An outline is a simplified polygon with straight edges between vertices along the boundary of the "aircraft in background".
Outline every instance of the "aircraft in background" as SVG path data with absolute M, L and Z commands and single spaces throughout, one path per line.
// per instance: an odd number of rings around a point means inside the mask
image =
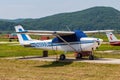
M 110 43 L 110 45 L 116 46 L 120 46 L 120 40 L 117 39 L 115 35 L 111 32 L 106 32 L 106 34 Z
M 15 29 L 17 33 L 17 34 L 20 44 L 26 47 L 30 47 L 39 48 L 45 50 L 60 50 L 66 52 L 71 51 L 76 53 L 75 57 L 77 58 L 75 59 L 80 59 L 85 56 L 89 56 L 89 59 L 92 60 L 94 59 L 93 51 L 97 49 L 101 44 L 103 40 L 98 38 L 91 38 L 86 36 L 86 34 L 85 33 L 93 33 L 95 31 L 84 31 L 86 32 L 84 33 L 84 32 L 79 30 L 71 31 L 47 31 L 31 30 L 24 30 L 22 26 L 20 25 L 16 26 L 15 25 Z M 28 35 L 30 34 L 39 35 L 43 35 L 56 36 L 52 39 L 46 40 L 38 40 L 30 39 L 32 38 Z M 65 60 L 66 58 L 65 54 L 61 54 L 59 58 L 61 60 Z

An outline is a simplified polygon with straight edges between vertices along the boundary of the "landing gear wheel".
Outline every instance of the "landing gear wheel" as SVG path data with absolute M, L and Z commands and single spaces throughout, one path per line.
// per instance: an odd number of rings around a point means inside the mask
M 89 55 L 89 60 L 94 60 L 94 56 L 93 55 Z
M 59 60 L 65 60 L 66 58 L 67 57 L 63 54 L 61 54 Z
M 76 59 L 81 59 L 82 58 L 82 54 L 80 53 L 78 53 L 76 57 Z

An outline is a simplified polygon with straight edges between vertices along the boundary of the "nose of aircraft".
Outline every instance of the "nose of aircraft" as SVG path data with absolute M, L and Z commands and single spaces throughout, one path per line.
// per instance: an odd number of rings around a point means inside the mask
M 98 43 L 99 46 L 103 41 L 103 39 L 99 39 L 99 37 L 96 42 Z

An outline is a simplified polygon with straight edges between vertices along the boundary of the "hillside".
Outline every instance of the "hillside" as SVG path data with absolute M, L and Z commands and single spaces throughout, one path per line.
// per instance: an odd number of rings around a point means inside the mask
M 111 29 L 120 30 L 120 21 L 119 23 L 120 19 L 120 11 L 117 10 L 113 8 L 109 7 L 92 7 L 94 8 L 90 8 L 85 10 L 75 12 L 67 13 L 62 13 L 54 15 L 41 18 L 37 19 L 18 19 L 17 21 L 15 20 L 9 21 L 11 20 L 3 20 L 5 21 L 1 20 L 0 19 L 0 30 L 14 30 L 13 26 L 17 24 L 21 24 L 27 29 L 39 29 L 44 30 L 42 29 L 47 30 L 67 30 L 66 26 L 70 28 L 72 30 L 78 29 L 83 30 L 90 30 L 107 29 Z M 2 21 L 2 25 L 1 22 L 1 21 Z

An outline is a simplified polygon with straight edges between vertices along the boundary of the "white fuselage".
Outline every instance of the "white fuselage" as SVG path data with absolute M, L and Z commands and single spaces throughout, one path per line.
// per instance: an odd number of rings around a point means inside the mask
M 98 40 L 97 38 L 81 38 L 80 41 L 74 42 L 69 42 L 69 44 L 65 43 L 52 43 L 52 40 L 42 40 L 44 41 L 37 40 L 27 41 L 27 44 L 28 42 L 30 46 L 33 47 L 48 50 L 54 50 L 69 51 L 79 52 L 84 51 L 90 51 L 94 50 L 99 47 L 102 41 L 101 39 Z M 99 40 L 99 44 L 98 43 Z

